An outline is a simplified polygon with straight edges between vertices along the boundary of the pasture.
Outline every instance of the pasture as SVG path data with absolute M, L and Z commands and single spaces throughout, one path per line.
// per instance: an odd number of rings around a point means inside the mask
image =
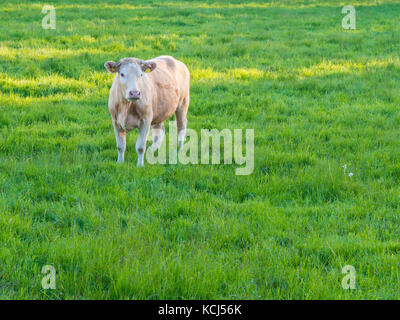
M 352 3 L 334 0 L 230 1 L 65 1 L 44 2 L 22 1 L 0 1 L 0 299 L 381 299 L 400 298 L 400 215 L 400 109 L 400 5 L 399 1 L 363 0 Z M 188 127 L 198 132 L 202 129 L 254 129 L 255 159 L 253 174 L 245 176 L 235 176 L 236 165 L 148 165 L 137 169 L 135 146 L 137 130 L 128 134 L 125 163 L 118 166 L 114 134 L 107 106 L 108 94 L 113 78 L 104 68 L 104 62 L 131 56 L 148 59 L 165 53 L 183 61 L 191 71 L 191 100 L 188 116 Z M 343 30 L 341 8 L 349 3 L 356 7 L 356 30 Z M 53 4 L 56 10 L 56 29 L 42 29 L 43 4 Z M 342 267 L 352 264 L 356 271 L 356 290 L 342 289 Z M 43 265 L 53 265 L 56 271 L 56 289 L 42 289 Z

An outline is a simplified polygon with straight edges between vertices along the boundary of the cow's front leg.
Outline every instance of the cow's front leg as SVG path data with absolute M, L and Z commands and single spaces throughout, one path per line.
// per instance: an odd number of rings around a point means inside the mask
M 138 139 L 136 143 L 136 147 L 137 155 L 138 155 L 137 166 L 140 167 L 144 166 L 144 156 L 146 149 L 147 136 L 148 136 L 151 121 L 147 120 L 142 120 L 140 125 L 139 128 L 139 135 Z
M 126 148 L 126 132 L 119 129 L 118 128 L 113 120 L 114 132 L 115 130 L 116 141 L 118 153 L 118 158 L 117 162 L 120 163 L 124 162 L 124 155 Z

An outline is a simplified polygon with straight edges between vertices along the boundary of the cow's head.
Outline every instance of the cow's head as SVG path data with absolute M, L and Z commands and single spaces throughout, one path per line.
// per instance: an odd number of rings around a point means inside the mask
M 111 73 L 118 73 L 118 76 L 120 87 L 125 96 L 125 99 L 131 102 L 138 101 L 141 97 L 141 91 L 142 87 L 143 73 L 147 71 L 153 71 L 156 67 L 156 63 L 152 61 L 144 61 L 139 59 L 133 58 L 125 58 L 116 63 L 112 61 L 107 61 L 104 65 L 107 70 Z

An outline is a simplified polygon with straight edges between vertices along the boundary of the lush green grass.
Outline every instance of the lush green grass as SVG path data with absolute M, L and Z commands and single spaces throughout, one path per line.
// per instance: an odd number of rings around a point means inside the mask
M 52 1 L 57 11 L 57 30 L 41 29 L 41 3 L 1 1 L 0 13 L 0 298 L 173 298 L 232 298 L 267 299 L 368 298 L 376 299 L 400 298 L 400 243 L 399 239 L 400 175 L 400 89 L 400 5 L 392 1 L 357 0 L 357 31 L 344 31 L 341 26 L 343 1 L 277 1 L 242 3 L 238 1 L 167 1 L 92 2 L 71 1 Z M 234 176 L 235 165 L 158 165 L 136 168 L 135 133 L 129 133 L 126 163 L 116 165 L 117 152 L 111 121 L 107 107 L 108 91 L 113 78 L 103 67 L 104 61 L 133 56 L 147 58 L 169 53 L 185 62 L 191 71 L 192 81 L 189 127 L 199 132 L 203 128 L 255 128 L 255 170 L 251 176 Z M 342 266 L 350 264 L 357 270 L 356 290 L 348 291 L 341 288 Z M 42 290 L 43 265 L 53 265 L 57 272 L 57 290 Z

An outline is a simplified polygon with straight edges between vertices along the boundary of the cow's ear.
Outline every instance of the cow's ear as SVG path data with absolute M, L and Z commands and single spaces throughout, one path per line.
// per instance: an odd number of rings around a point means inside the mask
M 113 62 L 115 61 L 106 61 L 104 65 L 107 70 L 111 73 L 114 73 L 118 71 L 119 69 L 120 64 L 118 63 Z
M 152 72 L 157 66 L 157 64 L 155 62 L 151 61 L 141 61 L 140 65 L 143 72 Z

